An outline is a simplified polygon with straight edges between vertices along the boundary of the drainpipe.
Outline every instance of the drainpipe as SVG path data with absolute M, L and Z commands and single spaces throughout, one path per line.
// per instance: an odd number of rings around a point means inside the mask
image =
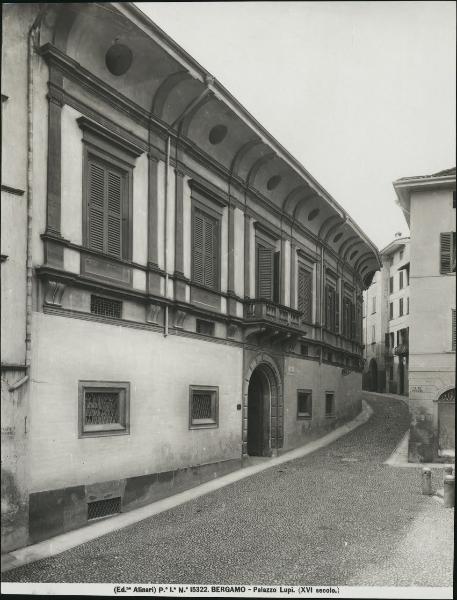
M 165 281 L 165 288 L 164 293 L 165 299 L 167 298 L 168 284 L 169 277 L 168 273 L 167 262 L 168 255 L 167 248 L 167 236 L 168 214 L 168 198 L 169 176 L 170 152 L 170 135 L 167 136 L 166 151 L 165 176 L 165 181 L 164 186 L 165 190 L 164 203 L 164 259 Z M 167 337 L 169 325 L 169 309 L 168 304 L 165 305 L 164 328 L 164 337 Z
M 28 381 L 31 362 L 32 291 L 33 260 L 32 259 L 32 229 L 33 207 L 33 95 L 34 91 L 33 84 L 33 56 L 36 34 L 38 28 L 44 15 L 47 4 L 43 4 L 28 33 L 27 62 L 27 163 L 26 167 L 27 173 L 26 177 L 27 197 L 27 219 L 26 242 L 26 299 L 25 322 L 25 359 L 26 375 L 9 387 L 9 391 L 14 391 L 18 389 Z

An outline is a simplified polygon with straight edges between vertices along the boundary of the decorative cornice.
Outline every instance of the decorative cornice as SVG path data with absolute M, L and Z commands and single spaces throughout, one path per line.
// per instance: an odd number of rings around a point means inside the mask
M 202 182 L 203 181 L 193 178 L 188 181 L 190 187 L 192 191 L 199 193 L 220 206 L 224 207 L 228 205 L 229 201 L 228 195 L 221 190 Z
M 132 139 L 128 139 L 111 130 L 110 130 L 96 122 L 88 119 L 83 116 L 76 119 L 79 126 L 85 133 L 87 132 L 101 138 L 110 144 L 115 146 L 124 152 L 126 152 L 135 158 L 141 155 L 145 150 L 144 145 L 135 144 Z

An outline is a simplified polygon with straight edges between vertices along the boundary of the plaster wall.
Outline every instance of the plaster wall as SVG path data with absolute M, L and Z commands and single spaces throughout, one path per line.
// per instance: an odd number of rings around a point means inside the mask
M 171 335 L 164 339 L 159 333 L 34 313 L 33 330 L 35 341 L 32 368 L 32 394 L 34 399 L 30 417 L 30 489 L 34 492 L 170 470 L 176 468 L 238 458 L 241 454 L 241 412 L 236 410 L 241 398 L 242 348 Z M 78 380 L 129 381 L 131 386 L 130 405 L 130 435 L 78 438 Z M 189 429 L 189 385 L 219 385 L 219 427 L 212 429 Z

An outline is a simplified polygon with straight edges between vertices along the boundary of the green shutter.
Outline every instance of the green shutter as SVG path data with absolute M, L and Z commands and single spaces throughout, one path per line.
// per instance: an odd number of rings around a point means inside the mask
M 273 253 L 272 249 L 257 245 L 257 297 L 272 300 L 273 292 Z

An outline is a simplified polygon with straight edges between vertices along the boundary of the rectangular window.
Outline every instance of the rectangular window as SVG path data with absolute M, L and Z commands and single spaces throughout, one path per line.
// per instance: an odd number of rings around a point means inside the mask
M 86 165 L 86 198 L 87 204 L 86 241 L 88 248 L 119 258 L 129 259 L 128 229 L 129 225 L 129 201 L 128 194 L 130 173 L 89 154 Z
M 452 351 L 456 351 L 456 310 L 452 308 L 452 334 L 451 347 Z
M 400 298 L 399 301 L 399 316 L 403 316 L 403 298 Z
M 218 427 L 218 402 L 219 388 L 207 386 L 190 386 L 189 411 L 189 429 L 206 428 L 213 428 Z
M 214 322 L 200 319 L 196 319 L 196 332 L 202 334 L 212 336 L 214 335 L 214 326 L 215 328 Z
M 392 332 L 390 334 L 390 348 L 392 348 L 393 349 L 395 345 L 395 334 L 396 333 Z
M 394 308 L 392 301 L 389 305 L 389 318 L 391 321 L 394 317 L 394 312 L 393 308 Z
M 399 261 L 401 261 L 403 259 L 404 251 L 402 250 L 400 250 L 399 255 Z
M 389 292 L 391 295 L 394 291 L 394 277 L 390 277 L 389 280 Z
M 312 419 L 312 390 L 297 390 L 297 419 Z
M 456 232 L 440 233 L 440 274 L 446 274 L 456 272 Z
M 308 344 L 302 344 L 304 343 L 300 344 L 300 354 L 306 356 L 308 356 L 309 352 L 309 348 Z
M 192 280 L 196 283 L 203 285 L 214 290 L 219 290 L 219 221 L 211 216 L 195 208 L 193 212 L 192 241 Z
M 79 381 L 79 437 L 101 436 L 125 434 L 129 433 L 129 418 L 130 384 L 126 382 L 111 382 Z
M 406 310 L 406 314 L 409 314 L 410 310 L 410 301 L 409 297 L 407 297 Z
M 399 276 L 399 289 L 403 289 L 403 271 L 400 271 Z
M 375 343 L 376 341 L 376 330 L 375 325 L 372 325 L 372 343 Z
M 303 314 L 303 320 L 309 323 L 312 323 L 312 273 L 302 267 L 299 267 L 298 272 L 298 310 Z
M 326 392 L 325 397 L 325 417 L 334 417 L 335 415 L 335 402 L 334 393 L 332 392 Z
M 390 366 L 389 369 L 389 377 L 390 381 L 393 381 L 394 377 L 394 371 L 393 366 Z
M 91 295 L 91 299 L 90 312 L 97 315 L 102 316 L 113 318 L 122 318 L 122 301 L 120 301 L 94 295 Z
M 376 313 L 376 297 L 373 297 L 372 300 L 372 314 Z

